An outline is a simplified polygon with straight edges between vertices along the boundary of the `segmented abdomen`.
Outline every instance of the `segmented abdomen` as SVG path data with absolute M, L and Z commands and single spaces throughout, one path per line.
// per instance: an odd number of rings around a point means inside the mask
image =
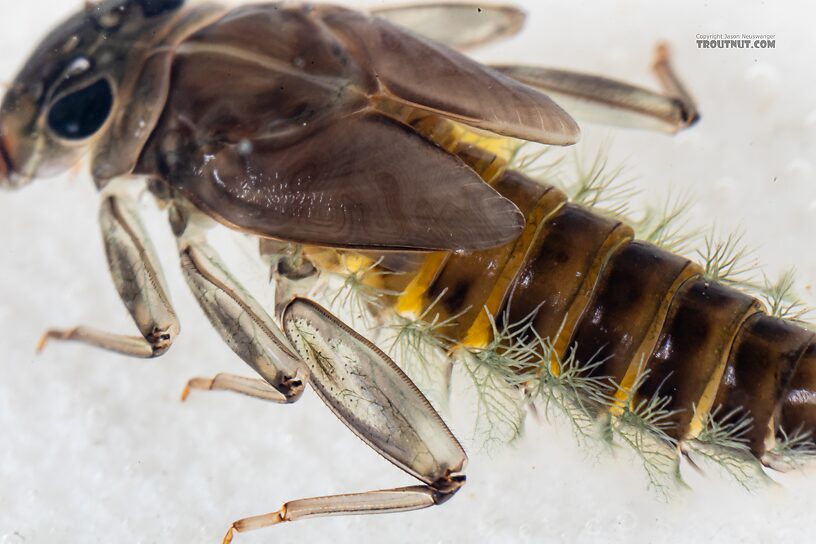
M 756 298 L 704 277 L 701 267 L 687 259 L 635 238 L 631 227 L 569 202 L 563 192 L 504 168 L 504 163 L 479 147 L 462 141 L 454 130 L 429 118 L 413 123 L 422 132 L 461 157 L 501 194 L 515 203 L 526 217 L 527 226 L 516 242 L 494 249 L 464 255 L 435 253 L 427 256 L 417 272 L 391 280 L 402 293 L 394 301 L 397 311 L 419 315 L 430 308 L 453 323 L 442 332 L 459 347 L 482 348 L 492 341 L 492 321 L 499 327 L 529 320 L 541 339 L 549 339 L 559 360 L 572 356 L 591 376 L 608 377 L 620 402 L 636 403 L 659 394 L 670 398 L 665 409 L 672 414 L 665 432 L 677 441 L 698 437 L 707 415 L 716 409 L 718 414 L 752 418 L 752 427 L 746 438 L 752 453 L 761 459 L 776 436 L 816 431 L 816 339 L 812 332 L 788 321 L 769 316 Z

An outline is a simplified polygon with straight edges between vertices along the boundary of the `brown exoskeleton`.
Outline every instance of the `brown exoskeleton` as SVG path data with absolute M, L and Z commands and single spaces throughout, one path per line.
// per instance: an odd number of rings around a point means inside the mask
M 163 355 L 179 332 L 179 324 L 150 242 L 142 228 L 132 190 L 143 179 L 168 211 L 184 273 L 194 295 L 223 339 L 262 379 L 222 374 L 211 380 L 192 379 L 191 388 L 229 390 L 280 403 L 296 402 L 308 383 L 347 426 L 375 450 L 423 483 L 411 487 L 289 502 L 278 512 L 235 522 L 228 534 L 318 515 L 389 512 L 422 508 L 446 501 L 463 485 L 466 454 L 421 393 L 387 356 L 314 302 L 298 297 L 292 285 L 311 277 L 312 268 L 290 244 L 372 251 L 476 251 L 509 243 L 521 234 L 525 221 L 514 204 L 483 182 L 478 173 L 418 126 L 426 121 L 449 120 L 473 129 L 546 144 L 567 145 L 576 142 L 580 131 L 570 115 L 537 88 L 561 99 L 577 116 L 628 126 L 677 130 L 696 120 L 694 105 L 672 74 L 664 53 L 657 64 L 666 96 L 596 77 L 528 67 L 484 67 L 456 51 L 517 32 L 524 17 L 515 9 L 459 4 L 382 9 L 371 15 L 325 5 L 267 4 L 229 9 L 214 4 L 188 5 L 179 0 L 113 0 L 90 5 L 51 33 L 35 51 L 3 99 L 0 115 L 0 183 L 13 188 L 63 171 L 90 154 L 93 178 L 101 193 L 100 222 L 113 281 L 141 334 L 128 336 L 83 327 L 47 333 L 43 339 L 73 340 L 144 359 Z M 267 252 L 276 256 L 281 308 L 271 316 L 230 274 L 206 240 L 206 228 L 215 223 L 267 240 Z

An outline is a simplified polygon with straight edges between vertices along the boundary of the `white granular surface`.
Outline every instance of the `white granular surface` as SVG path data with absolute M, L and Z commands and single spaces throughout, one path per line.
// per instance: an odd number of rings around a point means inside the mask
M 187 291 L 176 265 L 174 244 L 162 216 L 149 205 L 148 225 L 154 233 L 184 332 L 168 355 L 156 361 L 135 361 L 76 345 L 54 345 L 38 358 L 32 348 L 45 327 L 87 324 L 122 332 L 135 331 L 109 281 L 96 224 L 96 197 L 88 178 L 81 176 L 39 182 L 18 193 L 0 193 L 0 520 L 0 544 L 218 542 L 232 520 L 277 509 L 286 499 L 407 485 L 414 482 L 361 443 L 311 393 L 295 406 L 275 406 L 229 394 L 197 394 L 185 405 L 177 397 L 190 376 L 249 372 L 218 339 Z M 678 68 L 699 102 L 704 120 L 694 129 L 676 137 L 585 126 L 584 154 L 590 156 L 605 142 L 613 162 L 623 162 L 649 200 L 656 201 L 671 187 L 695 196 L 691 225 L 717 224 L 724 232 L 744 228 L 747 240 L 771 275 L 795 264 L 804 296 L 814 302 L 816 207 L 816 77 L 811 63 L 816 51 L 812 2 L 691 1 L 670 3 L 645 0 L 547 2 L 519 1 L 530 13 L 529 27 L 522 36 L 479 53 L 484 60 L 519 61 L 598 72 L 654 88 L 648 68 L 654 43 L 663 38 L 673 44 Z M 810 542 L 816 529 L 816 477 L 798 472 L 779 478 L 784 484 L 750 494 L 715 472 L 703 478 L 684 467 L 693 491 L 680 493 L 668 503 L 657 501 L 637 463 L 627 454 L 596 456 L 579 448 L 564 424 L 528 421 L 525 437 L 512 447 L 488 456 L 472 440 L 466 409 L 459 409 L 450 424 L 471 452 L 467 485 L 450 503 L 421 513 L 314 520 L 236 536 L 236 542 L 676 542 Z M 9 80 L 37 39 L 81 0 L 1 0 L 0 5 L 0 80 Z M 696 33 L 776 33 L 775 50 L 698 50 Z M 264 273 L 237 250 L 233 256 L 251 286 L 261 285 Z

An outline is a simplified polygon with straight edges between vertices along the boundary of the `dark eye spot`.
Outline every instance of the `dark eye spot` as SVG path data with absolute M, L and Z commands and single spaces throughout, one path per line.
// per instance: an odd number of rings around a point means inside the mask
M 112 110 L 113 102 L 113 93 L 110 83 L 103 78 L 86 87 L 63 97 L 51 106 L 47 119 L 48 125 L 53 132 L 63 138 L 70 140 L 79 140 L 87 138 L 96 133 L 104 124 Z
M 141 5 L 145 17 L 149 18 L 161 15 L 177 10 L 183 5 L 185 0 L 136 0 L 137 3 Z

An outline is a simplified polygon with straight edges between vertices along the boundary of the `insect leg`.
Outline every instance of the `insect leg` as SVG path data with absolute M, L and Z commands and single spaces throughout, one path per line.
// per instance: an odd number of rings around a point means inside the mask
M 260 399 L 277 403 L 288 403 L 289 399 L 263 379 L 250 378 L 231 374 L 219 373 L 213 379 L 199 377 L 191 379 L 185 387 L 182 394 L 182 401 L 186 400 L 192 390 L 212 391 L 216 390 L 229 391 Z
M 231 544 L 235 532 L 243 532 L 267 527 L 285 522 L 296 521 L 315 517 L 362 514 L 374 514 L 400 512 L 422 509 L 439 504 L 449 497 L 449 494 L 440 493 L 430 486 L 419 485 L 407 487 L 359 493 L 301 499 L 285 503 L 278 511 L 266 514 L 243 519 L 233 523 L 223 540 L 224 544 Z
M 99 218 L 110 271 L 118 293 L 140 331 L 141 336 L 129 336 L 110 333 L 86 327 L 78 327 L 66 330 L 50 330 L 45 333 L 38 344 L 38 351 L 42 351 L 50 340 L 76 341 L 135 357 L 150 358 L 159 356 L 167 351 L 180 331 L 180 325 L 171 303 L 161 269 L 150 240 L 140 221 L 132 198 L 126 195 L 112 192 L 105 197 L 101 205 Z
M 577 120 L 621 127 L 663 131 L 673 133 L 693 125 L 700 117 L 695 102 L 676 74 L 671 64 L 668 46 L 660 43 L 657 48 L 653 68 L 663 90 L 663 94 L 608 78 L 562 70 L 520 65 L 496 66 L 492 67 L 510 77 L 544 92 Z
M 373 14 L 400 26 L 418 33 L 438 42 L 459 50 L 466 50 L 508 38 L 518 33 L 523 26 L 526 18 L 525 13 L 517 7 L 476 3 L 464 3 L 454 4 L 448 2 L 432 4 L 412 4 L 400 6 L 377 7 L 371 10 Z
M 244 519 L 233 523 L 224 539 L 225 544 L 232 541 L 234 533 L 317 516 L 384 513 L 420 509 L 443 503 L 455 494 L 466 480 L 462 472 L 467 460 L 466 455 L 443 421 L 413 384 L 386 355 L 323 308 L 306 299 L 295 299 L 285 310 L 282 317 L 287 336 L 310 370 L 310 382 L 318 395 L 339 419 L 372 448 L 399 468 L 425 484 L 401 488 L 289 501 L 277 512 Z
M 259 243 L 259 250 L 262 258 L 270 268 L 270 280 L 275 282 L 275 317 L 279 317 L 287 304 L 295 295 L 308 293 L 315 285 L 319 277 L 319 271 L 314 265 L 303 253 L 303 247 L 297 244 L 276 241 L 268 239 L 261 239 Z
M 652 68 L 665 94 L 678 100 L 684 110 L 690 125 L 699 120 L 699 114 L 694 100 L 674 70 L 671 61 L 671 56 L 668 44 L 664 43 L 659 43 L 656 49 Z
M 308 370 L 290 345 L 284 334 L 256 299 L 243 288 L 228 271 L 215 251 L 200 237 L 185 235 L 182 228 L 179 240 L 180 257 L 184 275 L 189 287 L 216 330 L 233 351 L 279 393 L 277 398 L 268 391 L 260 393 L 265 399 L 278 401 L 282 395 L 287 403 L 296 401 L 302 393 L 308 376 Z M 222 379 L 215 384 L 228 384 L 230 389 L 247 393 L 248 382 Z M 173 225 L 178 235 L 178 225 Z

